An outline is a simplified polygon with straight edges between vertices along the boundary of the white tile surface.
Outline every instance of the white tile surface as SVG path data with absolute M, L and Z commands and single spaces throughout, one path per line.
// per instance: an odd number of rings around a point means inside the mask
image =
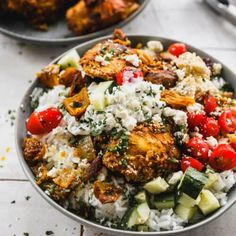
M 0 161 L 0 179 L 0 236 L 11 236 L 15 235 L 20 236 L 25 232 L 29 232 L 32 236 L 45 235 L 46 230 L 52 230 L 57 236 L 79 235 L 80 225 L 66 217 L 50 206 L 36 192 L 27 180 L 22 171 L 18 161 L 14 147 L 14 130 L 9 121 L 9 115 L 7 115 L 8 110 L 16 109 L 25 91 L 29 85 L 30 81 L 34 79 L 34 74 L 42 67 L 73 45 L 54 47 L 37 46 L 28 44 L 23 44 L 0 34 L 0 129 L 1 133 L 0 140 L 0 157 L 6 157 L 6 161 Z M 130 33 L 149 34 L 172 38 L 179 40 L 185 41 L 197 47 L 204 49 L 227 65 L 236 72 L 236 28 L 214 13 L 199 0 L 152 0 L 150 4 L 144 12 L 136 19 L 124 28 L 125 32 Z M 228 236 L 235 235 L 236 227 L 235 221 L 236 217 L 236 206 L 234 206 L 223 216 L 206 226 L 184 235 L 197 236 L 219 236 L 223 235 Z M 87 229 L 84 235 L 95 235 L 94 231 Z M 26 196 L 32 196 L 28 201 L 24 200 Z M 15 200 L 15 204 L 10 203 Z M 100 233 L 96 231 L 96 236 Z M 10 150 L 6 150 L 9 146 Z

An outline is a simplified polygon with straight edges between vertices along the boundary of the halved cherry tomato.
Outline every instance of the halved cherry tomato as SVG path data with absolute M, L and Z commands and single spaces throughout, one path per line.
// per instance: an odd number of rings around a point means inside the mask
M 213 96 L 209 94 L 210 95 L 207 95 L 204 99 L 204 109 L 208 114 L 215 111 L 215 110 L 217 106 L 217 99 Z
M 196 159 L 188 156 L 186 157 L 184 157 L 181 161 L 181 169 L 184 173 L 186 169 L 190 166 L 195 169 L 199 171 L 203 171 L 202 170 L 204 166 L 203 164 Z
M 143 80 L 143 74 L 141 70 L 133 67 L 126 67 L 124 70 L 116 74 L 116 79 L 117 85 L 121 85 L 125 83 L 131 83 L 136 82 L 134 81 L 138 79 Z
M 196 137 L 194 137 L 190 139 L 186 145 L 187 151 L 191 156 L 199 159 L 204 162 L 206 162 L 208 158 L 209 146 L 203 139 Z
M 181 43 L 173 43 L 175 44 L 171 44 L 168 49 L 168 52 L 173 55 L 177 57 L 179 57 L 179 56 L 187 51 L 186 46 L 185 44 Z
M 236 109 L 231 109 L 227 110 L 220 115 L 219 119 L 219 123 L 220 127 L 223 132 L 232 133 L 236 132 Z
M 47 133 L 51 131 L 58 126 L 62 118 L 62 115 L 60 111 L 56 108 L 52 107 L 40 112 L 33 112 L 29 118 L 26 125 L 28 131 L 33 134 L 42 134 Z
M 233 168 L 236 167 L 236 153 L 232 147 L 230 145 L 226 144 L 220 144 L 215 148 L 209 158 L 209 163 L 211 167 L 215 170 L 220 171 L 228 170 Z
M 202 124 L 206 117 L 205 114 L 205 112 L 200 112 L 202 113 L 188 113 L 188 125 L 190 128 L 194 128 L 202 125 Z
M 217 120 L 213 119 L 215 118 L 207 117 L 209 118 L 206 118 L 203 122 L 202 126 L 200 127 L 201 133 L 202 133 L 204 137 L 208 137 L 210 136 L 217 137 L 220 131 L 220 128 Z

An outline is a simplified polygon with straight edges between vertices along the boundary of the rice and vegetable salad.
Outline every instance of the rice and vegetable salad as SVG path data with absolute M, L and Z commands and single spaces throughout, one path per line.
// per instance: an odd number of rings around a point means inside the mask
M 234 169 L 236 165 L 236 104 L 232 87 L 222 77 L 222 66 L 208 58 L 202 58 L 190 51 L 184 43 L 174 43 L 165 48 L 160 41 L 150 41 L 145 45 L 139 44 L 134 46 L 121 30 L 115 30 L 113 38 L 99 43 L 80 56 L 72 49 L 55 64 L 51 64 L 42 69 L 37 75 L 41 85 L 33 90 L 31 97 L 32 113 L 26 121 L 28 134 L 22 145 L 24 157 L 35 176 L 35 181 L 49 196 L 65 208 L 82 217 L 108 227 L 137 231 L 156 231 L 177 230 L 199 221 L 226 204 L 228 194 L 235 184 L 236 176 Z

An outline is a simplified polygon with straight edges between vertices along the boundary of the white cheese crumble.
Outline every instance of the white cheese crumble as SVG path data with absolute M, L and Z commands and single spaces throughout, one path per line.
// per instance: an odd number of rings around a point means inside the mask
M 138 122 L 143 122 L 147 120 L 151 120 L 153 117 L 156 122 L 161 122 L 161 117 L 162 111 L 165 105 L 165 102 L 160 101 L 160 96 L 161 92 L 165 88 L 161 85 L 153 84 L 149 82 L 144 81 L 140 81 L 133 84 L 125 84 L 119 87 L 114 87 L 112 93 L 106 92 L 105 96 L 107 101 L 107 106 L 104 111 L 95 111 L 91 105 L 87 109 L 80 121 L 76 121 L 76 119 L 68 114 L 66 114 L 64 118 L 67 123 L 68 129 L 72 134 L 77 135 L 98 134 L 105 130 L 108 131 L 115 127 L 118 130 L 130 131 L 136 126 Z M 181 114 L 178 114 L 175 119 L 180 123 L 182 123 L 178 120 L 182 119 Z
M 187 107 L 187 111 L 190 113 L 199 113 L 203 111 L 203 106 L 199 103 L 194 103 L 194 104 Z
M 206 140 L 206 141 L 210 147 L 214 148 L 215 147 L 218 145 L 218 142 L 214 137 L 210 136 L 211 137 L 207 137 Z
M 213 63 L 212 69 L 213 71 L 213 75 L 220 75 L 222 70 L 222 64 L 218 63 Z
M 163 44 L 159 41 L 149 41 L 147 44 L 148 49 L 149 49 L 157 53 L 162 52 L 164 49 Z
M 139 57 L 138 58 L 137 54 L 132 54 L 134 55 L 128 55 L 124 57 L 126 61 L 127 61 L 133 65 L 133 66 L 138 67 L 140 62 Z
M 187 114 L 184 112 L 180 110 L 176 110 L 169 107 L 165 107 L 163 111 L 163 115 L 167 117 L 172 117 L 174 121 L 177 125 L 182 126 L 182 125 L 187 126 Z

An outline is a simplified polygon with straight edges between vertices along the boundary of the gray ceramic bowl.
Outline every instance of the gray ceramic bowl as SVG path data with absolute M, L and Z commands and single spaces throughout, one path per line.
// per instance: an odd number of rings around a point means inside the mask
M 236 202 L 236 187 L 230 192 L 228 201 L 226 205 L 221 208 L 216 212 L 203 220 L 195 224 L 187 226 L 183 229 L 174 231 L 156 232 L 139 232 L 120 230 L 110 228 L 102 226 L 98 224 L 84 219 L 68 211 L 62 207 L 54 201 L 47 195 L 44 192 L 39 186 L 37 186 L 34 180 L 34 177 L 29 167 L 23 157 L 21 148 L 23 140 L 26 135 L 25 121 L 29 116 L 32 112 L 30 108 L 30 95 L 35 87 L 39 86 L 39 82 L 35 81 L 28 90 L 25 95 L 21 103 L 25 111 L 23 112 L 21 107 L 18 111 L 15 130 L 16 144 L 19 160 L 24 171 L 26 175 L 32 184 L 39 193 L 45 199 L 55 208 L 72 219 L 76 221 L 89 227 L 95 228 L 99 231 L 111 234 L 130 235 L 167 235 L 181 233 L 189 231 L 198 227 L 204 225 L 220 216 Z M 162 42 L 166 46 L 167 46 L 174 42 L 173 40 L 169 39 L 151 36 L 128 35 L 134 46 L 139 42 L 144 44 L 151 40 L 158 40 Z M 93 46 L 102 40 L 109 38 L 110 37 L 104 37 L 84 43 L 77 46 L 75 48 L 80 55 L 81 55 Z M 227 66 L 223 65 L 223 75 L 226 80 L 233 85 L 233 86 L 236 91 L 236 76 Z M 198 55 L 211 58 L 215 62 L 220 62 L 202 51 L 191 46 L 186 44 L 189 50 L 197 53 Z M 57 62 L 64 54 L 63 54 L 52 62 L 53 63 Z
M 45 32 L 36 30 L 31 27 L 27 24 L 25 22 L 13 19 L 1 20 L 0 18 L 0 32 L 11 37 L 24 41 L 34 43 L 47 44 L 51 44 L 55 45 L 69 43 L 77 43 L 86 41 L 93 38 L 97 38 L 110 33 L 116 28 L 120 28 L 127 24 L 141 13 L 145 8 L 149 2 L 149 0 L 138 0 L 140 4 L 140 8 L 129 17 L 127 19 L 109 27 L 92 33 L 80 36 L 76 36 L 69 30 L 67 26 L 67 22 L 63 19 L 49 26 L 49 30 Z

